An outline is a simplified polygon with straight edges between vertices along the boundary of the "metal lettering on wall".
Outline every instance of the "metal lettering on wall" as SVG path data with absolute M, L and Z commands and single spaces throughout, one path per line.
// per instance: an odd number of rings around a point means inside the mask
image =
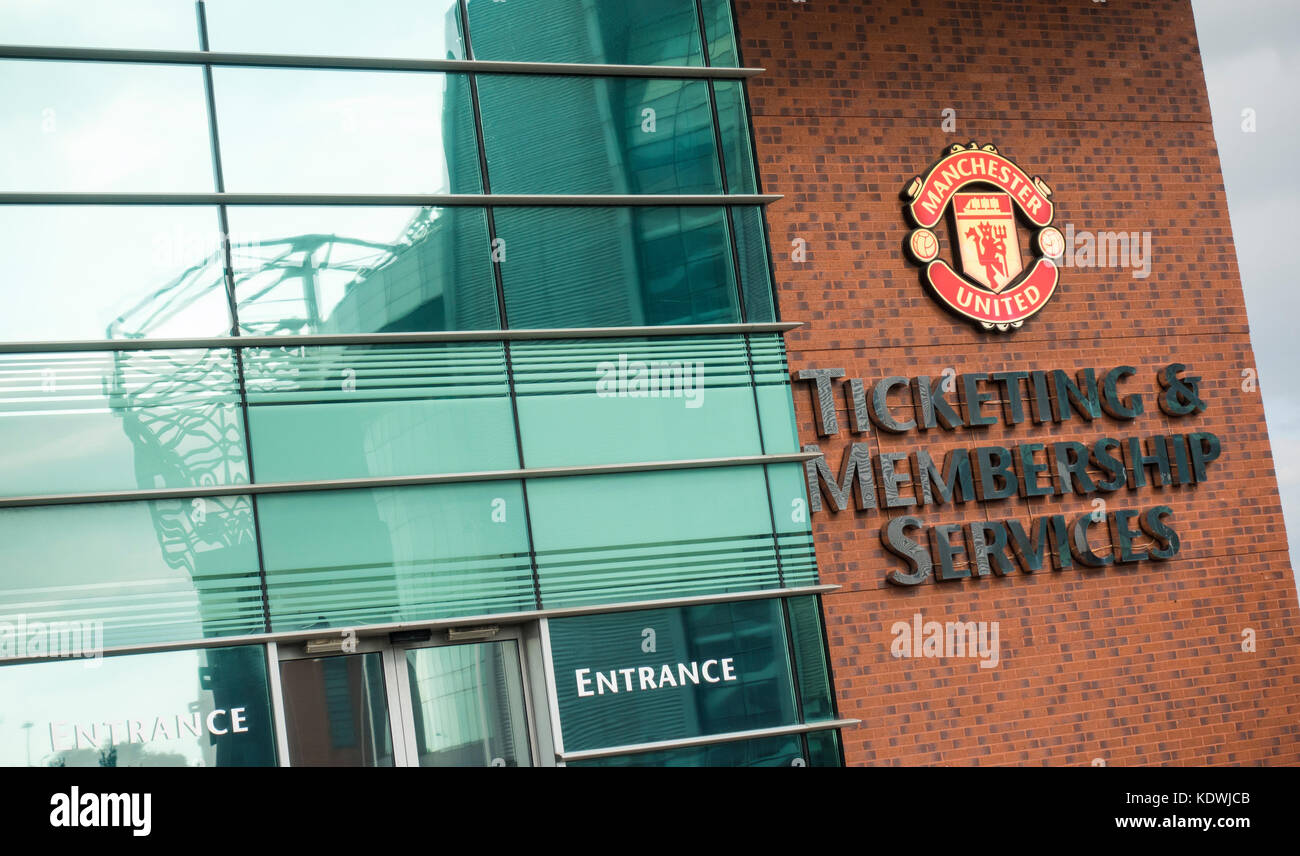
M 867 441 L 854 441 L 845 448 L 837 476 L 823 455 L 805 462 L 811 511 L 886 510 L 1050 496 L 1092 496 L 1148 487 L 1163 490 L 1206 482 L 1208 465 L 1220 457 L 1223 443 L 1213 432 L 1193 432 L 1123 437 L 1101 436 L 1086 443 L 1073 440 L 949 449 L 940 462 L 925 449 L 872 453 Z M 1063 513 L 1034 517 L 1028 526 L 1014 518 L 932 525 L 909 513 L 890 519 L 880 530 L 881 543 L 907 567 L 888 571 L 887 580 L 899 586 L 986 576 L 1078 568 L 1089 569 L 1171 559 L 1180 551 L 1181 539 L 1170 523 L 1173 508 L 1163 503 L 1143 509 L 1108 509 L 1103 499 L 1093 499 L 1094 510 L 1067 520 Z M 1099 377 L 1094 369 L 968 373 L 951 379 L 889 376 L 868 387 L 855 378 L 841 385 L 848 407 L 851 434 L 864 434 L 871 426 L 892 434 L 986 428 L 1001 421 L 1008 425 L 1134 420 L 1146 411 L 1142 393 L 1120 389 L 1138 370 L 1124 364 Z M 1208 407 L 1200 395 L 1200 377 L 1185 377 L 1186 366 L 1172 363 L 1157 373 L 1156 402 L 1163 413 L 1175 419 L 1196 416 Z M 840 433 L 835 382 L 845 376 L 843 368 L 798 370 L 812 394 L 818 435 L 828 437 Z M 1096 529 L 1109 532 L 1110 550 L 1101 549 Z M 910 410 L 903 409 L 904 389 L 910 392 Z M 817 444 L 804 444 L 803 451 L 821 452 Z

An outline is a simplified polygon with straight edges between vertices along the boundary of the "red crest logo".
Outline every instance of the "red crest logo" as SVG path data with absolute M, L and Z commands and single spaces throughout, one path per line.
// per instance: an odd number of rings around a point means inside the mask
M 985 330 L 1006 331 L 1016 329 L 1044 306 L 1056 290 L 1059 272 L 1055 262 L 1064 251 L 1064 238 L 1052 224 L 1054 213 L 1049 186 L 1039 177 L 1031 177 L 991 145 L 953 145 L 923 176 L 915 177 L 904 192 L 908 213 L 916 226 L 906 242 L 912 258 L 924 266 L 924 277 L 937 298 L 951 310 L 979 324 Z M 940 240 L 934 228 L 951 208 L 953 257 L 960 266 L 960 272 L 939 256 Z M 1018 217 L 1039 230 L 1030 242 L 1039 255 L 1026 270 L 1018 230 Z

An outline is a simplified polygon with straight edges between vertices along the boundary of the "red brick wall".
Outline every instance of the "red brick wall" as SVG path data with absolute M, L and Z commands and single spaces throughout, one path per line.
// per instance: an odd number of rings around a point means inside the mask
M 788 336 L 791 368 L 839 368 L 870 383 L 884 376 L 1036 369 L 1139 367 L 1125 387 L 1145 394 L 1147 412 L 1136 420 L 903 434 L 850 434 L 842 388 L 839 435 L 820 439 L 813 424 L 810 384 L 795 383 L 802 442 L 820 444 L 836 474 L 847 443 L 866 439 L 873 451 L 927 448 L 937 457 L 953 447 L 1212 430 L 1225 444 L 1205 483 L 1194 486 L 893 511 L 823 511 L 812 516 L 822 579 L 843 588 L 823 598 L 841 715 L 863 721 L 843 734 L 849 764 L 1209 764 L 1300 763 L 1300 619 L 1260 395 L 1242 389 L 1242 374 L 1254 361 L 1190 4 L 1186 2 L 999 2 L 995 0 L 877 0 L 871 3 L 736 0 L 743 63 L 768 70 L 748 84 L 764 191 L 785 196 L 768 211 L 783 319 L 805 322 Z M 1058 228 L 1151 232 L 1153 261 L 1146 280 L 1123 268 L 1065 268 L 1059 291 L 1045 309 L 1012 334 L 987 334 L 946 312 L 926 291 L 901 248 L 909 229 L 898 193 L 948 146 L 973 140 L 991 144 L 1052 186 Z M 891 514 L 914 513 L 929 523 L 1090 512 L 1095 495 L 1117 508 L 1172 507 L 1183 550 L 1174 561 L 896 587 L 884 575 L 903 563 L 880 547 L 879 530 Z M 982 670 L 974 659 L 894 659 L 890 626 L 919 612 L 929 621 L 1000 621 L 1001 664 Z M 1202 378 L 1208 411 L 1172 420 L 1156 407 L 1156 370 L 1177 361 Z M 807 240 L 807 261 L 791 260 L 795 238 Z M 945 107 L 956 111 L 956 133 L 940 128 Z M 1244 628 L 1256 631 L 1256 651 L 1242 651 Z

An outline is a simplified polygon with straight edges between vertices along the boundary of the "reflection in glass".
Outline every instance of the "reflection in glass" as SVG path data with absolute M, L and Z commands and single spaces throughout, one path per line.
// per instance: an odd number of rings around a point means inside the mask
M 253 538 L 252 507 L 247 495 L 144 502 L 123 502 L 0 509 L 0 544 L 4 544 L 4 574 L 0 578 L 0 615 L 25 615 L 28 622 L 93 619 L 101 622 L 106 647 L 264 632 L 257 551 Z
M 252 445 L 259 482 L 394 476 L 518 468 L 514 420 L 509 398 L 503 344 L 483 343 L 250 349 L 244 352 Z
M 780 599 L 750 601 L 553 619 L 549 622 L 564 747 L 568 750 L 592 749 L 796 724 L 799 720 Z M 646 629 L 652 629 L 655 648 L 650 654 L 642 649 Z M 600 681 L 613 672 L 613 683 Z
M 210 48 L 215 51 L 413 58 L 464 58 L 457 0 L 368 0 L 363 4 L 350 0 L 242 0 L 206 0 Z
M 760 208 L 752 206 L 744 207 L 732 207 L 732 224 L 740 268 L 739 276 L 744 296 L 745 320 L 750 323 L 763 323 L 777 321 L 775 302 L 768 257 L 768 241 L 763 212 Z
M 191 0 L 115 0 L 111 2 L 87 2 L 83 0 L 0 0 L 0 44 L 129 49 L 198 50 L 195 5 Z M 227 1 L 210 2 L 209 7 Z
M 91 767 L 274 766 L 277 761 L 264 647 L 245 646 L 106 657 L 101 659 L 50 661 L 0 667 L 0 766 Z
M 778 512 L 775 517 L 778 544 L 781 558 L 783 582 L 788 587 L 815 585 L 819 582 L 811 524 L 806 515 L 796 516 L 787 512 L 796 507 L 807 507 L 807 482 L 803 466 L 798 463 L 773 464 L 767 467 L 773 509 Z
M 232 257 L 241 331 L 254 335 L 408 332 L 499 328 L 499 321 L 485 210 L 474 208 L 231 208 Z
M 730 0 L 699 0 L 708 46 L 708 63 L 713 66 L 735 67 L 739 65 L 739 59 L 736 47 Z
M 728 193 L 757 193 L 757 183 L 754 167 L 754 157 L 749 134 L 749 123 L 745 101 L 744 86 L 741 81 L 719 80 L 713 82 L 720 135 L 722 142 L 727 175 Z
M 4 109 L 0 113 L 0 191 L 55 192 L 209 192 L 214 189 L 207 116 L 200 67 L 42 61 L 0 60 L 0 92 L 4 93 Z
M 602 0 L 598 3 L 558 3 L 553 0 L 512 0 L 508 4 L 491 0 L 469 0 L 470 38 L 475 59 L 616 64 L 671 65 L 703 65 L 694 0 Z
M 509 250 L 501 267 L 509 323 L 512 328 L 543 328 L 721 323 L 741 322 L 725 217 L 721 208 L 664 206 L 621 208 L 500 208 L 494 212 L 497 234 L 506 241 Z
M 749 337 L 757 388 L 757 402 L 765 453 L 770 454 L 794 453 L 799 451 L 796 419 L 783 337 L 779 334 L 757 334 Z
M 422 620 L 534 609 L 535 604 L 520 483 L 502 481 L 394 488 L 274 494 L 259 497 L 258 510 L 273 630 L 285 630 Z
M 799 688 L 804 720 L 810 722 L 834 718 L 834 714 L 830 672 L 822 630 L 821 616 L 816 596 L 789 598 L 786 602 L 789 620 L 792 648 L 799 681 Z
M 806 737 L 808 748 L 809 766 L 818 767 L 838 767 L 843 766 L 843 758 L 839 731 L 835 730 L 810 732 Z
M 199 351 L 72 352 L 59 354 L 0 354 L 0 451 L 0 491 L 10 496 L 116 490 L 191 487 L 248 483 L 248 472 L 233 355 L 227 350 Z
M 402 194 L 482 192 L 467 74 L 453 74 L 239 68 L 217 68 L 213 70 L 225 187 L 230 192 Z
M 722 192 L 707 81 L 642 78 L 539 77 L 507 75 L 479 75 L 478 84 L 489 172 L 493 193 L 714 194 Z M 653 126 L 645 111 L 654 110 Z
M 531 760 L 519 656 L 515 641 L 504 641 L 407 650 L 406 660 L 415 719 L 416 741 L 420 767 L 446 766 L 531 766 Z
M 381 653 L 369 653 L 282 661 L 280 667 L 289 757 L 291 766 L 390 767 L 394 765 L 393 751 Z
M 0 206 L 0 276 L 7 310 L 0 314 L 0 340 L 17 342 L 137 337 L 143 334 L 159 337 L 229 336 L 231 326 L 225 293 L 217 211 L 212 207 L 86 206 Z

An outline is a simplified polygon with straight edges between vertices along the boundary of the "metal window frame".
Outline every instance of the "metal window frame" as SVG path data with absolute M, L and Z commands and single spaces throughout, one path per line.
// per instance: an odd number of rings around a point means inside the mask
M 771 737 L 802 735 L 812 732 L 838 730 L 860 724 L 860 719 L 833 719 L 815 722 L 694 737 L 615 746 L 597 749 L 566 752 L 559 752 L 560 759 L 566 762 L 588 760 L 625 755 L 641 754 L 658 751 L 713 745 Z
M 0 342 L 0 354 L 14 354 L 167 350 L 345 346 L 439 343 L 659 337 L 683 337 L 729 335 L 782 334 L 801 326 L 803 322 L 768 322 L 579 328 L 535 328 L 343 334 L 320 334 L 83 340 L 24 341 Z
M 89 192 L 67 191 L 0 191 L 0 205 L 225 206 L 416 207 L 692 207 L 765 206 L 783 199 L 781 194 L 459 194 L 452 193 L 384 194 L 206 192 Z
M 280 68 L 331 70 L 468 73 L 546 76 L 671 78 L 682 79 L 743 79 L 762 74 L 765 68 L 744 67 L 574 63 L 484 60 L 316 55 L 187 50 L 129 49 L 0 44 L 0 59 L 141 64 L 152 65 L 208 65 L 228 67 Z
M 715 603 L 736 602 L 834 592 L 842 588 L 834 583 L 809 586 L 758 590 L 572 606 L 435 619 L 404 621 L 370 625 L 304 629 L 242 635 L 201 637 L 182 640 L 105 647 L 98 655 L 104 657 L 249 645 L 265 646 L 271 643 L 287 646 L 316 639 L 337 638 L 349 630 L 357 635 L 358 652 L 367 651 L 375 639 L 394 632 L 492 624 L 518 624 L 542 619 L 594 614 L 603 614 Z M 49 657 L 29 656 L 0 658 L 0 666 L 51 661 Z M 287 659 L 283 646 L 280 650 L 280 659 Z
M 42 506 L 173 500 L 225 496 L 257 496 L 267 494 L 403 487 L 549 478 L 728 467 L 759 466 L 787 463 L 801 463 L 819 456 L 821 452 L 795 452 L 791 453 L 590 465 L 543 467 L 423 475 L 221 485 L 8 497 L 0 498 L 0 509 Z
M 530 754 L 530 766 L 541 766 L 542 751 L 537 738 L 534 715 L 536 707 L 533 702 L 529 678 L 529 666 L 525 642 L 525 628 L 522 624 L 501 626 L 491 638 L 478 641 L 452 641 L 445 630 L 435 631 L 429 640 L 414 642 L 393 642 L 389 639 L 383 647 L 384 655 L 391 662 L 394 684 L 389 694 L 390 726 L 395 735 L 401 726 L 403 751 L 400 764 L 395 756 L 395 767 L 420 767 L 415 726 L 415 712 L 408 671 L 405 667 L 405 654 L 410 651 L 432 648 L 445 648 L 463 645 L 489 644 L 508 641 L 514 643 L 519 663 L 519 675 L 522 687 L 525 724 L 525 736 Z M 396 710 L 399 722 L 393 722 Z

